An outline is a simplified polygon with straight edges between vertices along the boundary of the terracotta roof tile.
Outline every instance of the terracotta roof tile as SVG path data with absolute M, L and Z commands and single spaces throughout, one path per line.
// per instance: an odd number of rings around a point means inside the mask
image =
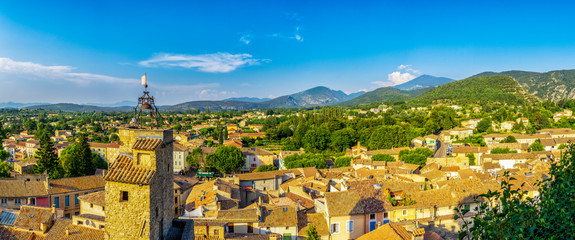
M 299 230 L 298 235 L 305 236 L 308 228 L 309 223 L 310 224 L 314 225 L 319 236 L 329 234 L 329 230 L 326 219 L 323 214 L 324 213 L 308 213 L 306 214 L 302 212 L 301 212 L 299 213 L 298 214 L 298 228 Z
M 381 227 L 361 236 L 356 240 L 412 240 L 412 234 L 407 231 L 403 226 L 388 223 Z
M 149 184 L 151 180 L 155 175 L 155 171 L 153 170 L 141 167 L 135 166 L 132 159 L 124 155 L 120 155 L 116 161 L 110 166 L 104 178 L 107 181 L 111 181 L 128 183 L 141 184 Z
M 42 231 L 41 224 L 46 224 L 49 226 L 53 220 L 55 214 L 51 208 L 47 208 L 27 206 L 21 206 L 20 212 L 14 224 L 15 227 L 26 229 L 31 229 L 35 231 Z
M 81 226 L 73 225 L 72 220 L 68 219 L 59 219 L 50 230 L 46 235 L 46 240 L 104 240 L 104 230 L 93 229 Z M 66 230 L 70 233 L 66 236 Z
M 7 240 L 19 240 L 23 239 L 28 240 L 43 240 L 44 236 L 35 233 L 27 230 L 23 230 L 11 227 L 8 227 L 0 225 L 0 239 Z
M 290 226 L 297 226 L 298 223 L 297 218 L 297 212 L 295 207 L 289 206 L 283 206 L 281 207 L 268 207 L 264 210 L 266 210 L 264 220 L 263 222 L 259 223 L 259 226 L 269 227 Z
M 80 196 L 77 198 L 81 201 L 82 201 L 94 204 L 101 206 L 105 206 L 105 191 L 99 191 L 97 192 L 92 193 L 85 195 Z
M 100 175 L 89 175 L 91 176 L 86 176 L 70 178 L 65 178 L 53 180 L 49 180 L 50 186 L 49 190 L 50 194 L 57 194 L 70 192 L 77 191 L 94 189 L 101 188 L 105 188 L 105 182 L 104 178 Z
M 156 149 L 161 144 L 163 140 L 161 139 L 142 139 L 140 138 L 136 140 L 132 147 L 135 150 L 141 150 L 152 151 Z
M 44 182 L 33 181 L 15 180 L 2 180 L 0 183 L 0 197 L 24 197 L 45 196 L 49 195 L 47 190 Z

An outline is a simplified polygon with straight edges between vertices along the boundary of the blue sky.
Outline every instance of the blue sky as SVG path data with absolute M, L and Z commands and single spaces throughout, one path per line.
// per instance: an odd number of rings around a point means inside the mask
M 0 102 L 35 102 L 112 103 L 124 100 L 135 100 L 141 93 L 140 76 L 147 72 L 150 89 L 159 104 L 172 104 L 194 100 L 212 100 L 243 96 L 254 97 L 277 97 L 321 85 L 350 93 L 398 84 L 423 74 L 461 79 L 480 72 L 514 70 L 543 71 L 575 68 L 575 16 L 572 3 L 512 1 L 404 1 L 400 3 L 388 1 L 271 1 L 237 1 L 159 1 L 155 2 L 83 1 L 39 1 L 32 3 L 21 1 L 0 1 Z

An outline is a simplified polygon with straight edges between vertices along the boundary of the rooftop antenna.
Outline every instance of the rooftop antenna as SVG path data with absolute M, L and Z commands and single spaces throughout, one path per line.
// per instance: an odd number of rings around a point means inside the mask
M 145 88 L 141 97 L 139 97 L 137 106 L 134 108 L 135 114 L 136 124 L 143 128 L 145 114 L 148 115 L 144 112 L 149 112 L 149 115 L 151 118 L 156 120 L 156 124 L 159 125 L 160 115 L 157 107 L 155 106 L 154 97 L 149 95 L 149 91 L 147 89 L 148 86 L 147 81 L 147 77 L 145 73 L 141 78 L 141 83 Z

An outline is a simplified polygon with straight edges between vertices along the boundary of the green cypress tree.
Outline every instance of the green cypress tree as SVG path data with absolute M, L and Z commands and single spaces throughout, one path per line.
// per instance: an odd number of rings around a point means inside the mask
M 41 174 L 47 172 L 51 179 L 56 179 L 62 177 L 61 172 L 62 174 L 61 167 L 56 151 L 56 150 L 48 134 L 45 133 L 40 136 L 39 142 L 40 140 L 40 147 L 37 152 L 38 159 L 34 170 L 36 174 Z
M 75 148 L 75 157 L 77 157 L 78 161 L 78 167 L 79 167 L 78 171 L 81 175 L 85 176 L 86 175 L 90 175 L 94 174 L 95 170 L 95 168 L 92 162 L 92 153 L 90 149 L 90 147 L 84 134 L 79 134 L 77 145 Z

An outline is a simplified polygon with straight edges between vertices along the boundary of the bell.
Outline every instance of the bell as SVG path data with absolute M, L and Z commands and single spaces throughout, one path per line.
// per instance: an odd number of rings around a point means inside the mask
M 145 110 L 152 109 L 152 107 L 149 103 L 146 103 L 142 104 L 140 108 L 141 110 Z

